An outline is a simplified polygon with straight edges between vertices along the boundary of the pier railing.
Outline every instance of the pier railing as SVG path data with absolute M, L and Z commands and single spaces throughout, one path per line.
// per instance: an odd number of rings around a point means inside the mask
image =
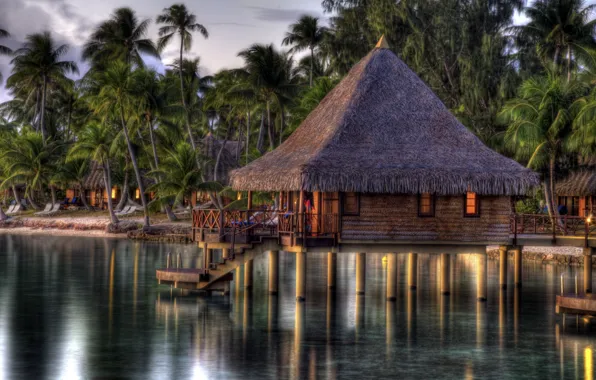
M 512 214 L 510 218 L 510 232 L 513 236 L 515 245 L 519 235 L 546 235 L 551 236 L 554 244 L 557 236 L 580 236 L 585 238 L 586 244 L 589 238 L 596 235 L 596 227 L 592 222 L 592 217 L 585 217 L 564 215 L 558 216 L 551 216 L 547 214 Z
M 193 211 L 193 241 L 239 242 L 246 243 L 265 237 L 272 237 L 283 238 L 286 243 L 290 240 L 293 246 L 299 239 L 328 237 L 337 240 L 339 232 L 339 214 L 298 213 L 276 210 L 233 210 L 202 209 Z

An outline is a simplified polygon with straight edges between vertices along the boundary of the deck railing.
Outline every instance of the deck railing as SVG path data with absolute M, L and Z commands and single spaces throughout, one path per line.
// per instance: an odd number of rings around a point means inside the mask
M 319 237 L 332 237 L 336 239 L 339 232 L 339 214 L 300 213 L 272 210 L 231 210 L 201 209 L 193 211 L 193 240 L 197 242 L 197 233 L 200 233 L 200 240 L 204 239 L 205 234 L 218 234 L 221 241 L 228 239 L 235 240 L 241 236 L 250 241 L 250 238 L 271 237 L 290 236 L 294 243 L 296 238 Z
M 510 218 L 510 232 L 513 236 L 514 244 L 517 244 L 517 239 L 519 234 L 532 235 L 547 235 L 552 237 L 553 244 L 558 236 L 580 236 L 584 237 L 586 246 L 591 235 L 594 236 L 596 232 L 596 227 L 592 223 L 591 217 L 585 217 L 564 215 L 558 216 L 552 216 L 545 214 L 512 214 Z

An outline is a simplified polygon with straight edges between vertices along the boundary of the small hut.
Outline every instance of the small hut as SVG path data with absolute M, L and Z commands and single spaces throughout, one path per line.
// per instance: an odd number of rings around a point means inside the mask
M 565 206 L 568 215 L 585 217 L 592 214 L 596 208 L 596 158 L 585 160 L 580 160 L 579 166 L 563 179 L 557 182 L 556 187 L 556 191 L 558 198 L 558 206 Z
M 102 166 L 97 161 L 92 161 L 89 167 L 89 172 L 83 184 L 84 194 L 80 194 L 79 190 L 72 190 L 72 194 L 67 189 L 66 197 L 71 199 L 77 196 L 77 197 L 84 196 L 89 206 L 103 208 L 107 207 L 108 195 L 106 192 Z M 113 184 L 110 196 L 113 202 L 117 202 L 121 195 L 121 189 Z
M 299 213 L 308 213 L 312 221 L 308 230 L 314 236 L 335 228 L 341 242 L 360 241 L 413 241 L 502 243 L 508 240 L 512 196 L 525 195 L 529 189 L 540 184 L 538 175 L 514 161 L 491 150 L 455 118 L 428 86 L 389 49 L 382 39 L 375 49 L 361 60 L 282 145 L 246 166 L 231 172 L 231 184 L 235 190 L 280 192 L 287 209 Z

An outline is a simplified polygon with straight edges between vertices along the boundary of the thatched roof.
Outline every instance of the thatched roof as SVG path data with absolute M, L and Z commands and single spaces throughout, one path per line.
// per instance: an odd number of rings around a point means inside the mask
M 217 157 L 222 146 L 224 147 L 219 163 L 217 181 L 223 183 L 227 183 L 229 178 L 229 172 L 239 166 L 238 160 L 241 155 L 244 144 L 240 143 L 236 140 L 222 140 L 216 139 L 210 132 L 204 138 L 198 141 L 199 150 L 202 155 L 209 159 L 209 161 L 205 168 L 205 180 L 210 181 L 214 179 L 214 168 Z
M 562 180 L 557 182 L 556 187 L 556 194 L 562 196 L 583 196 L 596 195 L 596 158 L 592 158 L 588 160 L 580 160 L 580 166 L 566 177 Z
M 103 174 L 103 169 L 100 163 L 96 161 L 91 161 L 89 168 L 89 171 L 83 183 L 83 188 L 86 190 L 105 190 L 105 184 Z M 146 175 L 143 175 L 143 183 L 145 188 L 155 184 L 155 180 L 151 178 Z M 131 187 L 136 186 L 136 179 L 134 171 L 130 170 L 129 175 L 130 185 Z M 112 177 L 111 181 L 113 186 L 120 186 L 120 182 L 119 184 L 114 177 L 114 173 L 112 168 Z M 145 174 L 142 169 L 140 173 Z
M 379 193 L 413 193 L 430 192 L 438 194 L 462 194 L 469 190 L 482 194 L 507 195 L 524 195 L 529 188 L 539 184 L 538 175 L 514 161 L 491 150 L 455 118 L 426 84 L 396 56 L 388 49 L 379 46 L 357 64 L 343 80 L 319 105 L 281 146 L 245 167 L 231 172 L 231 184 L 237 190 L 274 191 L 349 191 Z

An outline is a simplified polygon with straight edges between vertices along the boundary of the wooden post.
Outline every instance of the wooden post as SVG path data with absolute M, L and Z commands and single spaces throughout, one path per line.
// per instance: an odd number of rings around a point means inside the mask
M 253 260 L 251 259 L 252 260 L 247 260 L 244 264 L 244 287 L 247 288 L 252 288 L 253 284 Z
M 302 246 L 305 246 L 305 240 L 304 242 L 305 233 L 306 225 L 305 227 L 304 202 L 304 197 L 305 193 L 302 189 L 299 194 L 298 217 L 298 232 L 300 232 L 303 240 L 302 242 Z
M 499 258 L 500 278 L 499 282 L 501 290 L 502 289 L 506 289 L 507 287 L 507 256 L 508 252 L 506 246 L 500 246 L 499 249 Z
M 306 252 L 297 252 L 296 255 L 296 301 L 301 302 L 305 300 L 305 291 L 306 283 L 305 285 L 306 277 Z
M 327 271 L 327 284 L 328 288 L 333 289 L 336 287 L 336 262 L 337 260 L 336 253 L 332 252 L 328 252 L 327 257 L 327 262 L 328 266 Z
M 478 301 L 483 302 L 487 300 L 487 254 L 477 254 L 477 297 Z
M 397 254 L 393 253 L 389 253 L 391 254 L 387 254 L 387 268 L 386 291 L 386 297 L 388 301 L 395 301 L 397 294 Z
M 365 295 L 365 279 L 366 257 L 366 253 L 357 253 L 356 256 L 356 295 Z
M 247 210 L 251 210 L 253 207 L 253 195 L 252 191 L 248 191 L 247 208 Z
M 519 246 L 514 249 L 514 286 L 519 289 L 522 285 L 522 250 Z
M 222 257 L 225 261 L 225 259 L 229 259 L 229 255 L 230 249 L 228 248 L 223 248 L 222 251 Z
M 408 256 L 408 284 L 409 288 L 413 290 L 417 288 L 417 254 L 413 253 L 409 253 Z
M 279 276 L 278 272 L 279 268 L 279 251 L 270 251 L 269 254 L 269 295 L 278 295 L 278 280 Z
M 586 294 L 592 293 L 592 260 L 593 248 L 584 248 L 583 252 L 584 264 L 584 290 Z
M 441 254 L 440 259 L 440 263 L 441 267 L 440 271 L 441 295 L 450 295 L 450 255 L 448 254 Z

